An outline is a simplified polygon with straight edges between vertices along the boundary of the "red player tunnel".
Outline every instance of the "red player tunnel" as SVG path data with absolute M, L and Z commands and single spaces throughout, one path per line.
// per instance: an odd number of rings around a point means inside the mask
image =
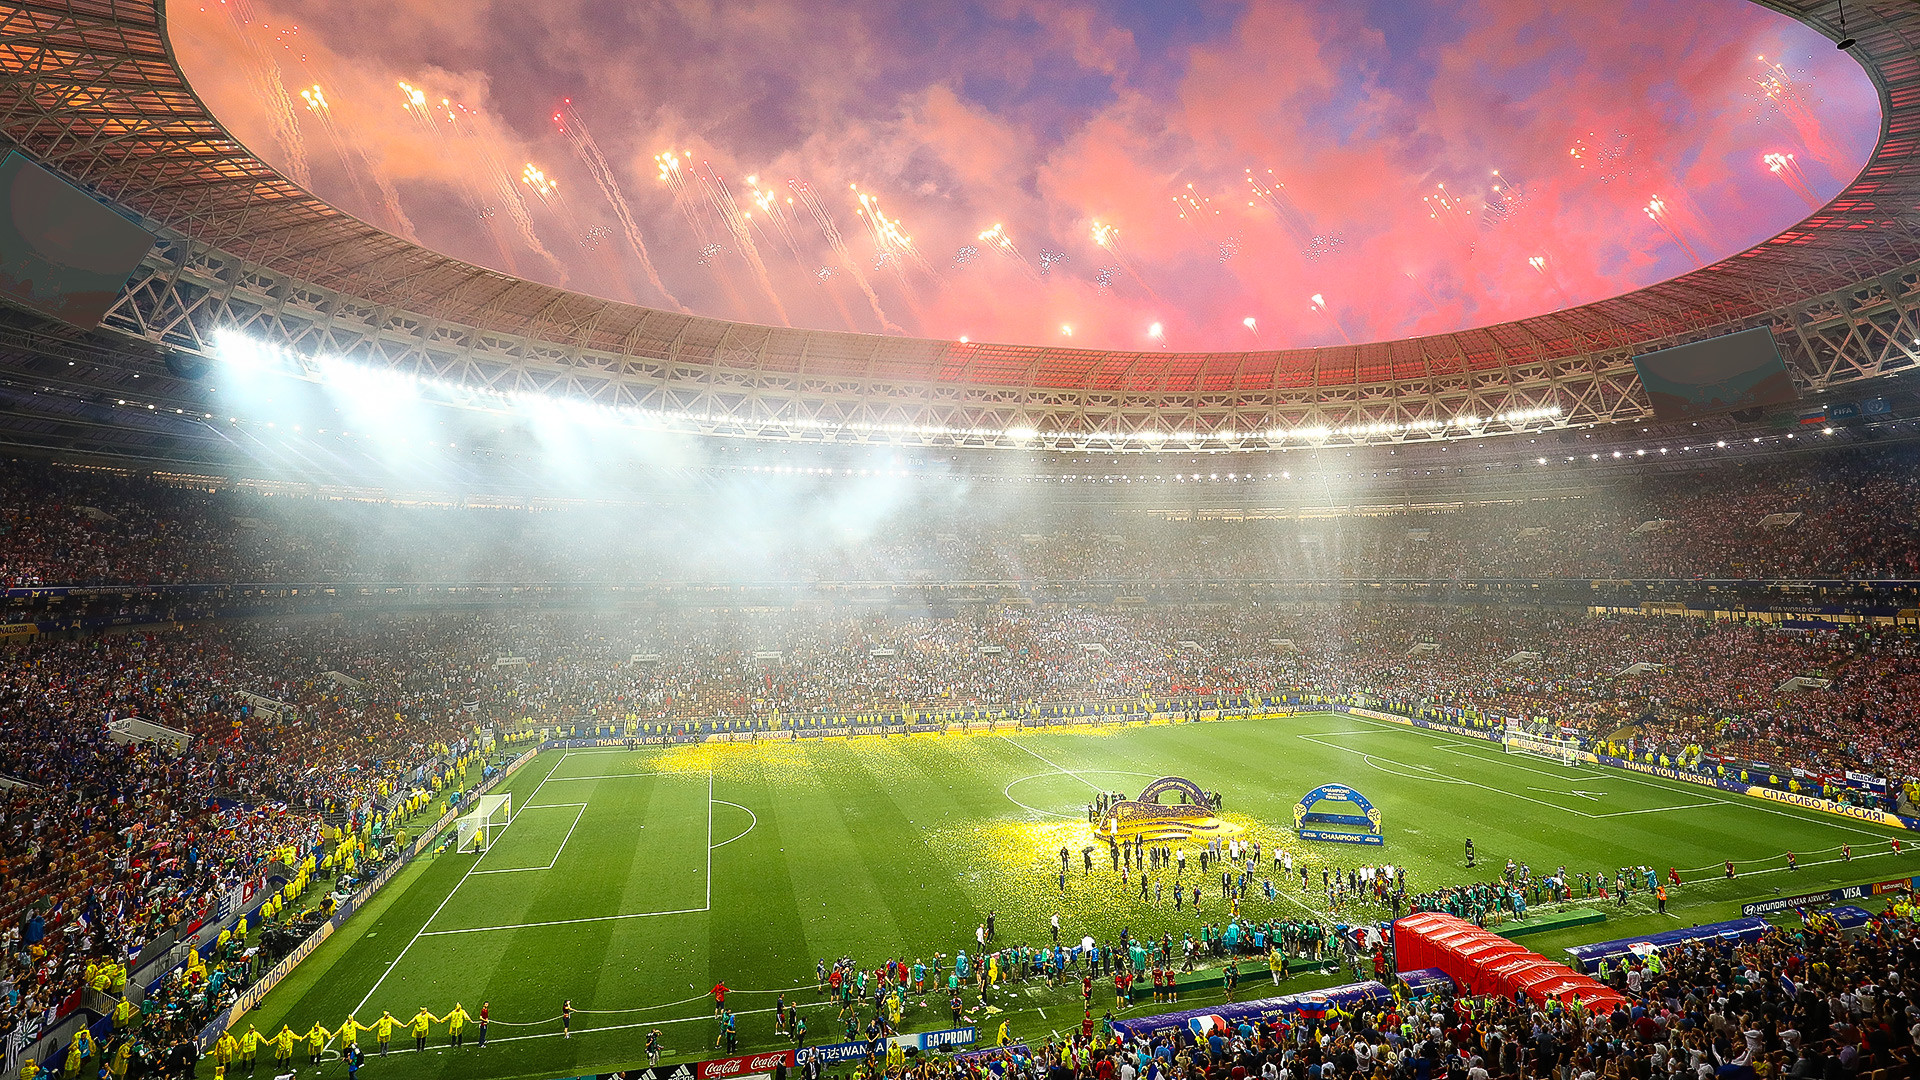
M 1392 927 L 1397 971 L 1439 967 L 1467 994 L 1511 996 L 1522 991 L 1534 1002 L 1543 1004 L 1550 998 L 1580 1002 L 1588 1009 L 1605 1013 L 1625 1004 L 1625 999 L 1617 992 L 1594 979 L 1459 918 L 1441 913 L 1421 913 L 1397 920 Z

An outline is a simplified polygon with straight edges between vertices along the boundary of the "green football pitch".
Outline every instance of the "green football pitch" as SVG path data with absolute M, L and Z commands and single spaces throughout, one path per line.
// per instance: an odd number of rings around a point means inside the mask
M 1038 733 L 943 735 L 542 752 L 509 781 L 514 818 L 483 855 L 448 853 L 417 860 L 238 1023 L 265 1031 L 414 1014 L 491 1004 L 489 1047 L 450 1049 L 438 1024 L 424 1055 L 400 1032 L 388 1060 L 369 1055 L 371 1073 L 418 1078 L 565 1076 L 642 1064 L 644 1032 L 660 1028 L 669 1061 L 717 1056 L 706 990 L 723 979 L 734 992 L 743 1051 L 788 1045 L 772 1032 L 771 1009 L 781 991 L 804 1008 L 811 1044 L 839 1041 L 841 1024 L 814 991 L 816 960 L 850 956 L 863 965 L 975 951 L 975 928 L 996 912 L 997 945 L 1046 943 L 1055 912 L 1067 938 L 1179 935 L 1226 919 L 1216 875 L 1199 875 L 1190 850 L 1188 882 L 1203 886 L 1199 911 L 1143 900 L 1099 859 L 1087 874 L 1078 851 L 1091 840 L 1084 807 L 1097 790 L 1135 792 L 1157 777 L 1177 774 L 1223 794 L 1223 815 L 1270 851 L 1279 846 L 1312 870 L 1313 889 L 1275 878 L 1277 900 L 1250 893 L 1245 917 L 1357 922 L 1388 917 L 1382 908 L 1328 913 L 1318 869 L 1378 862 L 1406 867 L 1411 892 L 1496 877 L 1509 857 L 1544 873 L 1679 867 L 1686 882 L 1663 917 L 1643 903 L 1603 905 L 1608 922 L 1522 939 L 1550 956 L 1567 945 L 1736 916 L 1740 901 L 1913 873 L 1920 859 L 1891 854 L 1888 831 L 1861 822 L 1642 775 L 1508 754 L 1492 744 L 1344 715 L 1317 713 L 1280 719 Z M 1386 844 L 1378 849 L 1302 841 L 1291 834 L 1293 804 L 1321 783 L 1351 784 L 1380 808 Z M 1004 988 L 978 1021 L 986 1033 L 1007 1019 L 1014 1034 L 1037 1039 L 1080 1020 L 1078 989 Z M 946 1002 L 936 995 L 907 1015 L 911 1029 L 947 1027 Z M 1289 992 L 1349 980 L 1331 973 L 1294 978 Z M 562 1038 L 556 1019 L 566 999 L 576 1008 L 572 1038 Z M 1064 892 L 1056 879 L 1062 845 L 1075 852 Z M 1475 841 L 1480 868 L 1463 865 L 1465 839 Z M 1113 1002 L 1111 990 L 1095 994 L 1096 1016 Z M 1724 860 L 1740 861 L 1740 877 L 1723 879 Z M 1799 854 L 1800 870 L 1785 869 L 1786 850 Z

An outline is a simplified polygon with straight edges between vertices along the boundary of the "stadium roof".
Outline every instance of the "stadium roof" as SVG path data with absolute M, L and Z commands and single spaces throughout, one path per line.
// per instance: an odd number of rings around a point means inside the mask
M 1803 386 L 1820 387 L 1914 366 L 1920 348 L 1920 9 L 1908 4 L 1849 5 L 1847 32 L 1882 98 L 1883 134 L 1862 173 L 1825 207 L 1783 234 L 1685 276 L 1590 305 L 1460 332 L 1353 346 L 1226 353 L 1128 352 L 925 340 L 743 324 L 597 299 L 460 262 L 374 228 L 297 187 L 235 141 L 197 98 L 172 57 L 161 0 L 0 1 L 0 132 L 43 162 L 145 218 L 163 236 L 106 325 L 190 353 L 209 351 L 214 329 L 235 326 L 310 354 L 328 352 L 497 389 L 559 393 L 670 413 L 717 434 L 802 438 L 844 430 L 964 445 L 1046 445 L 1092 449 L 1153 449 L 1211 438 L 1238 447 L 1280 442 L 1279 432 L 1312 430 L 1358 441 L 1434 437 L 1467 415 L 1481 420 L 1472 433 L 1643 418 L 1648 412 L 1629 359 L 1644 348 L 1770 322 Z M 1760 1 L 1834 39 L 1842 36 L 1835 2 Z

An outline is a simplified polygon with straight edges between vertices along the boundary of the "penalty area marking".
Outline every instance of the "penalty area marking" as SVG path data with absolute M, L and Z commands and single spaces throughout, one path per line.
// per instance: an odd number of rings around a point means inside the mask
M 478 927 L 432 930 L 427 929 L 440 914 L 469 878 L 476 873 L 505 872 L 511 871 L 475 871 L 481 860 L 476 860 L 455 884 L 416 933 L 388 965 L 353 1011 L 357 1014 L 365 1008 L 367 1004 L 412 948 L 421 938 L 544 927 L 621 921 L 686 914 L 704 913 L 711 910 L 713 833 L 712 829 L 713 775 L 708 773 L 707 826 L 708 840 L 706 864 L 705 902 L 702 907 L 521 923 Z M 586 803 L 540 804 L 532 802 L 549 780 L 571 778 L 557 778 L 553 775 L 573 752 L 569 750 L 563 750 L 560 760 L 556 762 L 549 772 L 527 797 L 528 802 L 523 804 L 508 823 L 508 829 L 524 810 L 539 807 L 572 805 L 580 807 L 583 814 Z M 581 815 L 577 813 L 574 825 L 578 824 Z M 512 868 L 516 870 L 537 869 L 542 868 Z M 639 774 L 618 774 L 622 776 Z
M 468 872 L 472 876 L 494 874 L 552 870 L 580 821 L 587 803 L 575 803 L 535 804 L 522 806 L 521 812 L 529 809 L 574 807 L 577 811 L 575 817 L 559 846 L 547 865 L 542 866 L 514 867 L 482 870 L 473 869 Z M 475 863 L 476 868 L 486 855 L 492 853 L 494 849 L 490 848 Z M 519 815 L 517 811 L 514 817 L 516 821 Z
M 358 1014 L 411 949 L 427 932 L 427 928 L 440 914 L 479 864 L 477 858 L 451 889 L 416 933 L 382 972 L 358 1005 L 353 1009 L 353 1014 Z M 569 751 L 563 750 L 561 757 L 528 796 L 528 802 L 537 796 L 548 780 L 566 760 Z M 516 812 L 502 831 L 503 835 L 518 818 L 520 812 Z
M 1430 780 L 1438 782 L 1470 786 L 1544 807 L 1590 819 L 1614 816 L 1616 814 L 1594 814 L 1575 808 L 1526 795 L 1510 789 L 1497 787 L 1460 778 L 1416 774 L 1405 778 Z M 1353 748 L 1336 744 L 1318 742 L 1314 735 L 1303 734 L 1296 737 L 1361 757 L 1376 768 L 1380 768 L 1373 760 L 1375 756 Z M 1416 764 L 1378 754 L 1380 759 L 1407 768 L 1421 768 Z M 1679 807 L 1661 807 L 1653 809 L 1660 810 L 1680 809 Z M 1390 769 L 1379 770 L 1391 773 Z

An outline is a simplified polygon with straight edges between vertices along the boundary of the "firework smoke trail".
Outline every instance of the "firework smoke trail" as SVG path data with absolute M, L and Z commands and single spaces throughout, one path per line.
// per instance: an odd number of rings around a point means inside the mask
M 518 182 L 511 172 L 489 161 L 489 171 L 492 175 L 497 197 L 513 223 L 523 243 L 532 251 L 547 261 L 564 284 L 567 278 L 564 265 L 544 244 L 536 233 L 531 216 L 518 191 Z
M 298 92 L 309 111 L 318 119 L 356 193 L 364 204 L 376 201 L 368 198 L 361 174 L 363 168 L 379 193 L 378 203 L 385 209 L 391 228 L 417 244 L 419 239 L 412 222 L 400 204 L 397 190 L 383 171 L 376 166 L 360 142 L 348 140 L 333 119 L 330 105 L 321 86 L 315 84 Z M 354 157 L 359 158 L 360 166 L 356 167 Z
M 746 260 L 783 326 L 792 326 L 789 316 L 753 239 L 751 222 L 738 205 L 730 189 L 708 164 L 698 178 L 710 202 L 734 241 L 736 248 Z
M 655 155 L 655 163 L 659 171 L 658 179 L 669 187 L 675 205 L 687 222 L 699 245 L 699 263 L 710 270 L 720 285 L 733 310 L 744 311 L 746 306 L 735 284 L 727 261 L 720 257 L 726 249 L 719 241 L 722 236 L 708 224 L 703 208 L 706 204 L 704 192 L 697 189 L 697 181 L 693 179 L 691 154 L 678 154 L 670 150 Z
M 495 208 L 489 204 L 486 192 L 471 171 L 461 169 L 456 174 L 470 209 L 482 222 L 497 248 L 507 271 L 518 277 L 517 259 Z M 465 106 L 444 98 L 434 117 L 434 130 L 443 147 L 451 153 L 457 139 L 463 146 L 477 139 L 476 114 Z M 438 120 L 443 115 L 446 128 L 441 129 Z
M 518 191 L 518 178 L 494 158 L 486 140 L 479 138 L 472 111 L 442 98 L 439 112 L 429 102 L 424 92 L 403 82 L 399 84 L 403 94 L 403 108 L 445 145 L 451 134 L 460 131 L 455 110 L 469 119 L 466 129 L 467 140 L 485 163 L 485 171 L 493 186 L 493 194 L 512 222 L 523 243 L 533 252 L 546 260 L 563 285 L 568 279 L 566 268 L 538 237 L 530 214 Z M 443 112 L 449 126 L 443 130 L 437 119 Z M 503 254 L 508 250 L 501 239 Z M 482 216 L 487 217 L 483 205 Z M 509 252 L 507 261 L 513 261 Z
M 247 77 L 256 95 L 265 103 L 269 120 L 276 140 L 282 147 L 291 177 L 300 187 L 311 189 L 312 178 L 298 116 L 291 96 L 287 91 L 278 61 L 258 40 L 252 29 L 254 21 L 250 4 L 229 3 L 224 5 L 252 60 L 247 66 Z
M 1316 293 L 1310 297 L 1310 307 L 1326 316 L 1340 334 L 1344 342 L 1352 346 L 1352 339 L 1337 316 L 1326 302 L 1323 295 Z
M 1305 253 L 1316 238 L 1312 222 L 1286 192 L 1284 183 L 1278 180 L 1270 169 L 1257 176 L 1250 167 L 1244 176 L 1255 199 L 1249 201 L 1249 206 L 1264 205 L 1275 217 L 1293 241 L 1297 249 Z
M 630 247 L 638 259 L 650 285 L 672 306 L 684 313 L 688 310 L 665 285 L 652 259 L 611 166 L 568 98 L 553 118 L 587 168 L 612 209 Z
M 832 303 L 849 330 L 857 330 L 858 326 L 841 293 L 827 285 L 835 271 L 832 267 L 813 265 L 801 251 L 797 234 L 793 195 L 782 198 L 775 188 L 760 186 L 758 174 L 746 177 L 750 202 L 759 211 L 758 226 L 770 243 L 776 235 L 792 256 L 796 266 L 822 290 Z
M 1417 285 L 1436 310 L 1443 306 L 1442 302 L 1427 280 L 1414 272 L 1410 270 L 1404 272 L 1406 277 Z
M 881 209 L 876 197 L 858 190 L 857 185 L 849 185 L 857 198 L 856 212 L 866 226 L 876 252 L 875 271 L 890 267 L 901 286 L 901 298 L 919 325 L 928 325 L 928 313 L 920 304 L 908 278 L 908 263 L 912 263 L 937 281 L 938 275 L 928 261 L 923 257 L 898 219 L 889 218 Z
M 420 242 L 413 223 L 402 207 L 397 189 L 384 171 L 376 166 L 367 158 L 365 148 L 361 147 L 359 151 L 370 175 L 381 197 L 381 201 L 394 227 L 400 234 L 416 243 Z
M 1548 281 L 1559 299 L 1563 308 L 1573 306 L 1572 301 L 1560 283 L 1556 275 L 1549 269 L 1550 263 L 1547 257 L 1540 255 L 1529 257 L 1528 265 Z
M 654 156 L 659 172 L 659 180 L 667 185 L 674 198 L 675 204 L 687 221 L 696 238 L 704 248 L 717 244 L 718 236 L 710 228 L 702 212 L 700 200 L 704 198 L 704 193 L 695 191 L 694 181 L 690 181 L 691 169 L 690 155 L 679 155 L 670 150 Z
M 1113 225 L 1096 220 L 1090 225 L 1090 236 L 1095 244 L 1108 252 L 1125 272 L 1144 290 L 1157 301 L 1162 300 L 1136 268 L 1132 261 L 1120 247 L 1118 242 L 1119 230 Z
M 355 192 L 363 202 L 369 202 L 360 172 L 342 134 L 332 118 L 331 107 L 320 85 L 315 84 L 299 91 L 298 96 L 304 102 L 307 109 L 317 120 L 339 160 L 340 164 Z
M 771 227 L 761 226 L 771 239 L 776 234 L 801 268 L 807 268 L 807 259 L 801 254 L 793 223 L 789 220 L 787 209 L 794 204 L 791 196 L 786 197 L 784 207 L 777 191 L 772 186 L 761 188 L 758 175 L 750 175 L 745 179 L 749 189 L 749 200 L 760 213 L 760 220 L 771 223 Z
M 1699 266 L 1704 262 L 1699 254 L 1687 240 L 1673 221 L 1668 206 L 1660 196 L 1656 194 L 1650 200 L 1643 210 L 1650 219 L 1654 221 L 1669 238 L 1678 246 Z
M 1814 159 L 1834 170 L 1843 163 L 1845 157 L 1829 138 L 1808 101 L 1811 77 L 1798 78 L 1780 63 L 1760 55 L 1761 70 L 1751 77 L 1764 110 L 1782 120 L 1789 131 L 1800 139 Z
M 787 184 L 812 215 L 830 246 L 840 261 L 844 270 L 853 277 L 866 297 L 875 315 L 885 329 L 895 333 L 904 333 L 903 329 L 892 321 L 883 310 L 877 295 L 853 258 L 831 217 L 810 186 L 804 182 L 790 179 Z
M 1819 209 L 1822 202 L 1812 188 L 1791 153 L 1776 153 L 1764 154 L 1763 164 L 1807 203 L 1809 209 Z
M 751 205 L 760 212 L 756 219 L 752 209 L 747 212 L 770 244 L 776 236 L 790 253 L 797 267 L 829 298 L 849 330 L 859 330 L 858 324 L 841 293 L 827 285 L 836 271 L 831 267 L 818 265 L 800 250 L 800 241 L 797 232 L 797 212 L 793 195 L 783 197 L 771 185 L 762 188 L 758 174 L 746 177 Z
M 1210 197 L 1199 194 L 1192 183 L 1187 183 L 1184 190 L 1173 196 L 1177 216 L 1188 224 L 1216 250 L 1219 262 L 1227 262 L 1240 252 L 1241 242 L 1239 237 L 1225 231 L 1227 225 L 1222 219 L 1222 212 L 1212 205 Z
M 1442 182 L 1436 185 L 1436 192 L 1422 197 L 1423 204 L 1431 220 L 1435 221 L 1447 235 L 1465 244 L 1470 254 L 1478 245 L 1473 233 L 1474 224 L 1472 207 L 1466 205 L 1463 199 L 1451 195 Z
M 624 295 L 631 298 L 632 292 L 609 247 L 602 242 L 609 231 L 603 227 L 585 228 L 557 182 L 534 163 L 529 162 L 522 169 L 521 180 L 539 203 L 557 216 L 566 235 L 584 249 L 597 253 L 609 279 L 620 283 Z
M 1038 280 L 1040 275 L 1029 265 L 1001 223 L 997 223 L 978 234 L 977 239 L 1002 255 L 1013 260 L 1030 279 Z
M 557 181 L 534 163 L 528 162 L 523 167 L 520 174 L 521 181 L 539 204 L 551 211 L 557 216 L 566 235 L 576 239 L 584 235 L 577 216 L 566 199 Z

